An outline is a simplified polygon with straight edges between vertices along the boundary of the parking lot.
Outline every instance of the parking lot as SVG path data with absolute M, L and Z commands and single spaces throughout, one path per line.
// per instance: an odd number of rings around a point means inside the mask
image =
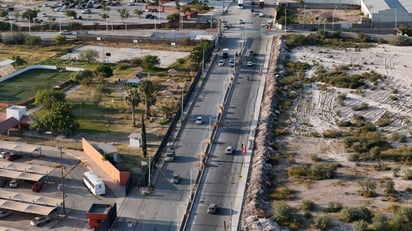
M 6 227 L 24 230 L 44 230 L 45 228 L 53 230 L 59 230 L 88 229 L 87 220 L 85 215 L 87 211 L 93 203 L 113 203 L 117 201 L 118 195 L 112 190 L 116 186 L 109 183 L 105 196 L 95 196 L 85 187 L 82 181 L 82 176 L 85 171 L 95 170 L 97 174 L 100 174 L 99 169 L 94 168 L 93 164 L 84 159 L 82 152 L 62 149 L 62 154 L 57 148 L 49 147 L 41 147 L 41 154 L 37 148 L 35 152 L 23 152 L 19 149 L 11 150 L 3 148 L 15 145 L 15 144 L 1 140 L 0 147 L 0 151 L 19 154 L 21 157 L 12 161 L 4 159 L 0 159 L 0 174 L 7 173 L 13 175 L 13 178 L 2 176 L 0 192 L 0 211 L 9 211 L 4 209 L 5 207 L 14 210 L 11 214 L 3 218 L 0 217 L 1 222 L 0 229 Z M 42 216 L 41 213 L 51 211 L 49 215 L 50 221 L 43 225 L 38 227 L 30 224 L 31 220 L 37 216 Z M 43 184 L 39 191 L 33 189 L 33 185 L 38 178 Z M 62 202 L 63 200 L 63 194 L 61 163 L 64 165 L 63 173 L 64 183 L 64 211 Z M 17 178 L 17 185 L 11 187 L 10 182 Z M 38 204 L 41 208 L 35 208 Z M 58 204 L 56 209 L 54 204 Z M 87 166 L 86 162 L 91 164 Z
M 56 23 L 65 26 L 71 23 L 77 22 L 86 25 L 102 25 L 106 24 L 109 26 L 114 25 L 135 24 L 146 24 L 151 22 L 155 23 L 167 22 L 166 17 L 171 13 L 159 12 L 149 12 L 145 9 L 146 3 L 138 3 L 130 4 L 129 1 L 123 1 L 119 4 L 107 5 L 106 10 L 103 4 L 97 1 L 93 4 L 87 4 L 87 0 L 85 3 L 76 5 L 73 3 L 65 5 L 62 5 L 60 1 L 44 1 L 46 2 L 36 3 L 30 5 L 18 4 L 13 3 L 14 7 L 14 12 L 10 14 L 6 18 L 2 18 L 3 21 L 11 22 L 20 25 L 28 26 L 29 24 L 28 19 L 15 18 L 15 12 L 19 12 L 19 16 L 28 9 L 38 9 L 37 18 L 33 19 L 34 24 L 46 25 L 49 23 Z M 130 16 L 121 18 L 119 10 L 125 9 Z M 77 14 L 75 17 L 66 15 L 68 11 L 73 11 Z M 136 10 L 140 10 L 143 12 L 140 16 L 136 14 Z M 107 15 L 106 19 L 103 15 Z

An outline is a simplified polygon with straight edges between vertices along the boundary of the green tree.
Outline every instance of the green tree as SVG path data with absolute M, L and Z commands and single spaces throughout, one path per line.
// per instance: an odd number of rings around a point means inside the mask
M 37 17 L 38 11 L 36 10 L 29 9 L 25 10 L 21 15 L 21 18 L 24 18 L 30 21 L 31 22 L 33 22 L 33 19 Z
M 74 18 L 78 17 L 77 16 L 77 12 L 73 10 L 66 10 L 65 15 L 66 13 L 66 16 Z
M 89 63 L 91 62 L 95 62 L 98 56 L 98 52 L 96 50 L 90 49 L 86 49 L 84 52 L 80 53 L 79 57 L 80 59 L 88 61 Z
M 51 108 L 53 103 L 56 102 L 60 102 L 65 101 L 65 96 L 64 92 L 60 91 L 56 91 L 47 89 L 37 90 L 35 97 L 35 104 L 39 106 L 41 106 L 47 109 L 49 109 Z
M 146 118 L 149 118 L 150 114 L 151 116 L 150 110 L 150 106 L 154 105 L 156 101 L 155 90 L 154 84 L 151 81 L 147 80 L 141 80 L 143 81 L 139 82 L 138 89 L 144 101 L 145 106 L 145 110 Z
M 124 8 L 120 9 L 118 11 L 121 18 L 123 24 L 124 22 L 125 26 L 125 30 L 127 30 L 127 22 L 125 23 L 124 20 L 127 20 L 130 15 L 128 10 Z
M 58 34 L 55 38 L 55 43 L 58 44 L 64 44 L 66 42 L 67 38 L 65 35 Z
M 142 150 L 144 158 L 148 157 L 147 156 L 147 137 L 144 120 L 144 116 L 142 112 L 141 119 L 142 126 L 141 128 L 142 132 L 141 137 L 142 135 Z
M 166 19 L 170 21 L 178 21 L 179 19 L 179 13 L 175 13 L 167 15 Z
M 40 37 L 38 36 L 31 36 L 29 35 L 25 37 L 25 39 L 24 44 L 31 47 L 32 49 L 33 47 L 34 46 L 38 46 L 42 45 L 42 41 Z
M 139 90 L 136 88 L 131 88 L 126 91 L 125 102 L 129 105 L 131 106 L 132 116 L 132 124 L 134 128 L 136 126 L 135 117 L 135 110 L 138 105 L 141 101 L 140 95 L 139 94 Z
M 23 65 L 27 63 L 27 62 L 18 55 L 14 55 L 10 58 L 13 60 L 14 60 L 13 66 L 15 67 Z
M 176 105 L 174 104 L 162 104 L 159 109 L 161 111 L 164 113 L 165 117 L 166 120 L 170 120 L 173 116 L 173 114 L 176 109 Z
M 8 13 L 5 9 L 0 9 L 0 17 L 5 17 L 9 14 Z
M 93 72 L 89 70 L 85 70 L 81 71 L 75 72 L 71 74 L 71 80 L 78 82 L 82 85 L 89 86 L 91 83 L 92 79 L 94 76 L 94 72 Z
M 407 34 L 409 29 L 408 30 L 408 26 L 404 24 L 400 24 L 398 27 L 398 30 L 402 32 L 402 34 Z
M 74 114 L 73 114 L 71 105 L 64 101 L 54 101 L 50 109 L 46 114 L 44 118 L 44 125 L 51 130 L 56 131 L 62 133 L 66 135 L 70 135 L 80 127 L 78 123 Z
M 134 12 L 135 15 L 139 17 L 141 17 L 141 16 L 144 12 L 144 11 L 139 9 L 135 9 Z
M 160 64 L 160 58 L 159 60 L 158 56 L 151 55 L 147 55 L 143 57 L 142 62 L 142 66 L 147 69 L 152 69 L 156 66 Z
M 95 70 L 95 71 L 98 76 L 102 76 L 103 78 L 107 78 L 113 76 L 113 70 L 110 65 L 104 64 L 100 64 L 102 65 L 97 66 Z

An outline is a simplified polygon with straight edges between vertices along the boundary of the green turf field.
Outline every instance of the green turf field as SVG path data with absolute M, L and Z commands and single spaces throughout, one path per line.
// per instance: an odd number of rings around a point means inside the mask
M 65 72 L 67 71 L 59 72 L 58 70 L 40 69 L 34 69 L 23 73 L 13 78 L 6 81 L 0 83 L 0 103 L 17 104 L 25 101 L 35 96 L 37 90 L 42 89 L 50 89 L 59 83 L 63 82 L 69 79 L 72 72 Z

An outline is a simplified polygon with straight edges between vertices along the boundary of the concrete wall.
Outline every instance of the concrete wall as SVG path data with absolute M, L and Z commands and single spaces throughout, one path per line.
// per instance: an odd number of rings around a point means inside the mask
M 93 162 L 99 166 L 113 181 L 121 186 L 125 186 L 126 183 L 131 173 L 127 172 L 122 172 L 120 171 L 108 161 L 103 159 L 103 158 L 102 154 L 95 149 L 92 144 L 89 143 L 86 139 L 82 138 L 82 142 L 83 152 L 93 160 Z

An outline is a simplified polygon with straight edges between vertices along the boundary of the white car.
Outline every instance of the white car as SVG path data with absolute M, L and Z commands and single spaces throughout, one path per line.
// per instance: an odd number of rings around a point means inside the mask
M 199 125 L 203 124 L 203 120 L 201 116 L 198 116 L 196 119 L 196 124 Z
M 253 63 L 250 61 L 248 61 L 247 64 L 248 67 L 253 66 Z
M 180 180 L 180 175 L 176 174 L 175 173 L 171 179 L 171 183 L 174 184 L 179 184 Z
M 65 31 L 61 31 L 60 34 L 63 35 L 72 35 L 72 31 L 68 30 L 63 30 Z
M 229 64 L 230 67 L 234 67 L 235 65 L 235 63 L 233 59 L 230 59 Z
M 232 155 L 234 151 L 233 146 L 230 146 L 230 145 L 226 147 L 225 150 L 225 154 L 231 155 L 231 153 Z
M 40 226 L 45 224 L 49 222 L 50 220 L 51 219 L 47 216 L 39 216 L 34 218 L 30 221 L 30 224 L 33 226 Z
M 17 188 L 18 186 L 18 181 L 15 179 L 14 179 L 10 181 L 9 187 L 12 188 Z
M 217 211 L 218 206 L 215 204 L 210 204 L 207 209 L 207 213 L 210 214 L 215 214 Z
M 224 66 L 224 60 L 219 60 L 218 65 L 219 66 Z
M 262 27 L 266 27 L 267 25 L 267 23 L 266 22 L 262 22 L 261 25 Z

